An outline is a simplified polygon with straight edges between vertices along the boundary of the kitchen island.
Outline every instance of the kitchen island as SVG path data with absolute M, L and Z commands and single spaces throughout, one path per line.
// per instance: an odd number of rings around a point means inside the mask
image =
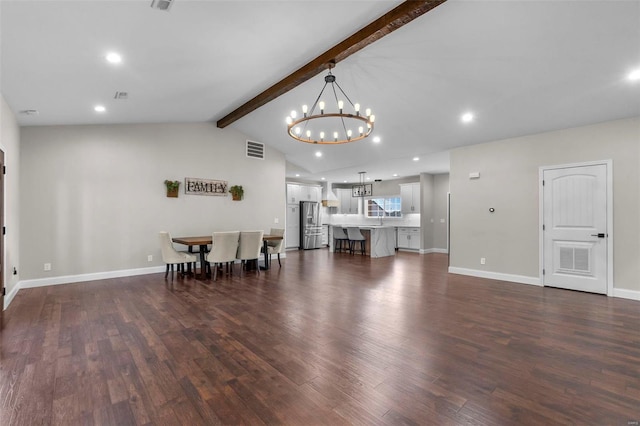
M 365 238 L 365 254 L 373 258 L 376 258 L 388 256 L 394 256 L 396 252 L 396 228 L 393 226 L 362 225 L 356 227 L 360 228 L 362 234 Z M 330 246 L 330 251 L 334 252 L 334 241 L 332 237 L 329 242 Z M 347 226 L 355 226 L 353 225 L 330 225 L 333 226 L 342 226 L 346 229 Z M 329 233 L 333 236 L 333 231 Z

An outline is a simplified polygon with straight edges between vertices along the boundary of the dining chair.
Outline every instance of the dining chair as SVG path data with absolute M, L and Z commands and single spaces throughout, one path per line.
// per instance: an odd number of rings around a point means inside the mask
M 355 250 L 355 244 L 360 242 L 360 250 L 362 255 L 365 255 L 365 243 L 366 239 L 365 238 L 358 227 L 347 227 L 347 232 L 349 243 L 349 249 L 351 254 L 354 254 Z
M 282 253 L 284 246 L 284 235 L 285 229 L 279 228 L 270 228 L 270 235 L 273 235 L 283 237 L 282 239 L 275 241 L 267 241 L 267 251 L 266 255 L 269 256 L 269 262 L 273 254 L 277 254 L 279 265 L 281 268 L 281 263 L 280 254 Z M 264 250 L 264 246 L 263 244 L 262 250 Z
M 333 229 L 334 248 L 334 252 L 345 251 L 350 248 L 349 239 L 343 227 L 339 226 L 334 226 Z
M 197 257 L 190 253 L 177 251 L 174 247 L 169 232 L 163 231 L 159 233 L 162 258 L 166 265 L 165 279 L 166 279 L 170 269 L 171 271 L 171 279 L 173 280 L 174 265 L 178 265 L 177 268 L 181 275 L 184 275 L 184 264 L 187 263 L 193 264 L 193 269 L 195 272 Z
M 236 258 L 242 261 L 242 269 L 246 269 L 248 261 L 254 262 L 259 275 L 260 268 L 259 267 L 258 260 L 260 256 L 264 232 L 262 231 L 240 231 L 239 244 Z
M 239 243 L 240 231 L 231 231 L 229 232 L 214 232 L 212 235 L 212 247 L 206 258 L 208 264 L 212 266 L 213 271 L 212 275 L 214 282 L 216 279 L 218 265 L 226 264 L 228 271 L 230 266 L 231 273 L 233 273 L 233 264 L 235 261 Z

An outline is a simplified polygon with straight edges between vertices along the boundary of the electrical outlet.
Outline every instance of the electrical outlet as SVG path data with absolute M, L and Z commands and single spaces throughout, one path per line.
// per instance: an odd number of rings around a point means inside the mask
M 279 224 L 279 218 L 274 218 L 274 224 Z
M 153 257 L 152 255 L 148 255 L 148 262 L 152 262 L 153 261 Z
M 52 266 L 51 263 L 45 263 L 44 266 L 44 271 L 51 271 Z
M 486 264 L 486 260 L 484 257 L 480 259 L 480 263 L 481 265 L 485 265 Z
M 445 219 L 441 218 L 440 221 L 440 223 L 445 223 Z

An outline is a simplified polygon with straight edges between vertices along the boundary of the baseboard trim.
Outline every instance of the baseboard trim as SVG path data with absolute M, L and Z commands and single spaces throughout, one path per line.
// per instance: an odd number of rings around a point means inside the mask
M 448 252 L 448 250 L 447 249 L 435 248 L 432 248 L 428 249 L 420 249 L 419 252 L 421 254 L 438 253 L 447 254 Z
M 615 297 L 633 300 L 640 301 L 640 291 L 629 290 L 625 289 L 618 289 L 614 288 L 613 291 L 613 296 Z
M 477 277 L 525 284 L 538 286 L 542 286 L 540 278 L 534 277 L 511 274 L 507 274 L 488 271 L 475 270 L 471 269 L 455 267 L 449 267 L 448 272 L 450 273 L 471 276 Z
M 20 281 L 18 281 L 11 291 L 5 296 L 3 310 L 6 310 L 18 292 L 21 287 L 21 285 Z

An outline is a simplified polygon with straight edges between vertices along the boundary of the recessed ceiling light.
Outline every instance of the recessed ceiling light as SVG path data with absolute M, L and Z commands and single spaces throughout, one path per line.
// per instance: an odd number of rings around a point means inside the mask
M 366 180 L 370 180 L 371 178 L 370 177 L 366 177 Z
M 120 54 L 113 52 L 111 52 L 106 55 L 106 59 L 109 63 L 116 64 L 120 63 L 122 62 L 122 58 Z
M 474 119 L 474 115 L 470 112 L 466 112 L 468 113 L 464 113 L 461 117 L 461 121 L 464 123 L 469 123 L 473 121 Z
M 317 157 L 322 157 L 322 152 L 318 151 L 315 153 L 316 158 Z
M 345 183 L 347 183 L 347 180 L 342 181 Z
M 639 81 L 640 79 L 640 69 L 636 69 L 628 74 L 628 79 L 631 81 Z
M 382 139 L 378 136 L 376 136 L 373 138 L 373 142 L 375 143 L 379 143 L 381 140 Z
M 296 177 L 300 177 L 300 174 L 295 174 Z
M 419 157 L 415 157 L 414 156 L 413 161 L 418 161 L 421 159 Z
M 321 180 L 325 180 L 325 177 L 321 177 Z
M 399 176 L 396 172 L 394 175 L 393 173 L 393 177 L 398 177 Z
M 105 112 L 106 110 L 106 108 L 105 107 L 101 105 L 98 105 L 94 107 L 94 110 L 97 112 Z

